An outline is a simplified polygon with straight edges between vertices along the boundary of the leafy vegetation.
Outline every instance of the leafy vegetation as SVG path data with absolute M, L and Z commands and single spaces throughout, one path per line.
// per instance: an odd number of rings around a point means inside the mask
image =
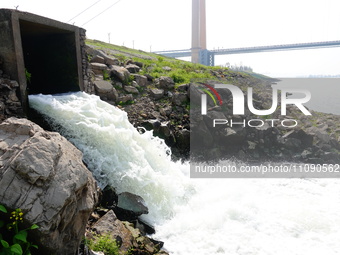
M 103 79 L 106 80 L 110 80 L 110 75 L 107 70 L 103 70 Z
M 113 239 L 109 234 L 105 234 L 105 235 L 96 236 L 92 241 L 92 239 L 88 239 L 87 242 L 88 247 L 92 250 L 95 251 L 100 251 L 104 252 L 105 255 L 119 255 L 119 248 L 117 244 L 116 240 Z
M 28 71 L 25 67 L 25 72 L 26 80 L 29 84 L 31 81 L 31 73 L 29 72 Z
M 30 250 L 32 247 L 37 249 L 39 246 L 35 245 L 28 241 L 28 231 L 33 230 L 38 228 L 38 226 L 34 224 L 30 227 L 25 229 L 20 229 L 19 225 L 23 222 L 23 213 L 20 208 L 10 213 L 8 218 L 8 212 L 6 208 L 2 205 L 0 205 L 0 213 L 1 218 L 0 223 L 0 231 L 1 229 L 0 238 L 0 255 L 29 255 L 31 254 Z M 6 235 L 6 240 L 4 239 Z

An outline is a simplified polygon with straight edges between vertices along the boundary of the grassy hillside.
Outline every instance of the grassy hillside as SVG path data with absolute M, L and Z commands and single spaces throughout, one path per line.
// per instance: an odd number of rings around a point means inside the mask
M 227 68 L 218 67 L 211 67 L 180 60 L 138 50 L 131 49 L 123 46 L 118 46 L 95 40 L 87 40 L 86 43 L 98 49 L 102 49 L 110 55 L 116 56 L 122 63 L 130 59 L 136 62 L 140 62 L 144 64 L 141 74 L 148 74 L 156 78 L 163 76 L 168 76 L 172 78 L 177 85 L 188 83 L 193 80 L 200 79 L 217 79 L 218 74 L 227 81 L 234 82 L 234 77 L 239 75 L 259 78 L 264 80 L 271 79 L 267 77 L 253 73 L 239 72 L 233 71 Z

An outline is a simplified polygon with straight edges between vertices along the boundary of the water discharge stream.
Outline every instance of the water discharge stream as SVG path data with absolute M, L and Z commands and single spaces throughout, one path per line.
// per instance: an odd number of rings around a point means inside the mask
M 140 133 L 129 123 L 126 113 L 100 100 L 99 97 L 79 92 L 73 94 L 53 95 L 33 95 L 29 96 L 30 106 L 45 115 L 56 130 L 66 137 L 83 152 L 84 160 L 102 188 L 109 184 L 115 186 L 119 192 L 128 191 L 143 196 L 151 213 L 144 218 L 157 227 L 155 238 L 165 242 L 165 247 L 173 255 L 211 255 L 215 254 L 242 255 L 303 255 L 324 254 L 331 255 L 340 253 L 340 180 L 334 179 L 189 179 L 189 165 L 171 161 L 169 148 L 160 139 L 153 137 L 151 132 Z

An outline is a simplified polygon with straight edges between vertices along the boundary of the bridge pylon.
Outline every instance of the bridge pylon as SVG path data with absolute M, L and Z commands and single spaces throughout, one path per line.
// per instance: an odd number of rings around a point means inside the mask
M 191 59 L 193 63 L 201 63 L 201 56 L 205 54 L 206 53 L 201 53 L 201 51 L 207 50 L 206 39 L 206 7 L 205 0 L 192 0 L 192 36 Z

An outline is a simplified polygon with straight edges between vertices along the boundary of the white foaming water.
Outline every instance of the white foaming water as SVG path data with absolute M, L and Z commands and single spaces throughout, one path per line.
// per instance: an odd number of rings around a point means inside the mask
M 102 188 L 109 184 L 117 188 L 118 192 L 128 191 L 142 196 L 146 201 L 150 211 L 147 219 L 151 224 L 156 224 L 158 219 L 172 218 L 173 208 L 176 204 L 187 201 L 188 195 L 192 192 L 192 186 L 182 172 L 185 166 L 172 162 L 169 155 L 170 151 L 163 141 L 152 136 L 152 132 L 147 132 L 141 135 L 130 123 L 125 112 L 103 101 L 99 97 L 79 92 L 77 93 L 54 96 L 48 95 L 33 95 L 29 97 L 30 106 L 49 118 L 49 122 L 83 152 L 83 159 Z
M 150 212 L 146 219 L 157 226 L 155 238 L 165 242 L 165 247 L 173 255 L 211 255 L 215 254 L 242 255 L 288 255 L 338 254 L 340 247 L 339 237 L 340 233 L 340 181 L 331 179 L 189 179 L 189 165 L 172 162 L 168 154 L 169 150 L 161 140 L 152 136 L 151 132 L 140 135 L 128 121 L 126 113 L 102 101 L 98 97 L 79 92 L 73 94 L 54 96 L 33 95 L 29 99 L 31 107 L 49 117 L 51 122 L 59 126 L 59 131 L 78 147 L 84 153 L 84 160 L 102 188 L 109 183 L 120 191 L 129 191 L 140 195 L 145 199 Z

